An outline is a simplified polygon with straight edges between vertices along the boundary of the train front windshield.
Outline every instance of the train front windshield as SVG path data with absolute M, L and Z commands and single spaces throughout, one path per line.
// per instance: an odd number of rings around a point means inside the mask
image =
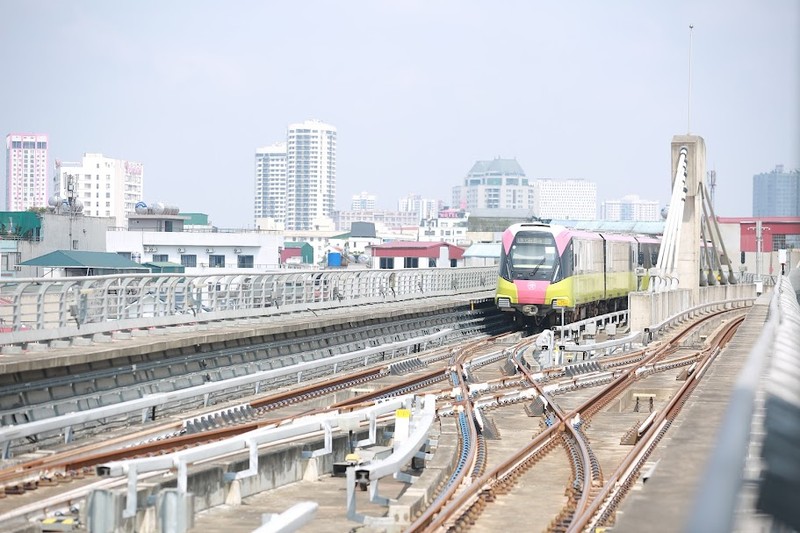
M 510 281 L 517 280 L 533 280 L 556 281 L 558 276 L 560 263 L 554 238 L 551 234 L 538 232 L 522 232 L 517 234 L 507 256 L 503 255 L 501 259 L 501 271 L 504 278 Z

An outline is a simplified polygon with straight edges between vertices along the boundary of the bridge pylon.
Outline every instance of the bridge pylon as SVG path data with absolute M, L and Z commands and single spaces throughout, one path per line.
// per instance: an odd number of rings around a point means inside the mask
M 723 301 L 750 295 L 752 287 L 738 285 L 717 224 L 705 185 L 706 169 L 706 146 L 703 138 L 696 135 L 675 135 L 671 142 L 671 159 L 672 193 L 657 263 L 651 274 L 648 292 L 629 293 L 630 331 L 641 331 L 670 317 L 682 310 L 713 301 Z
M 686 148 L 685 159 L 685 194 L 676 245 L 677 255 L 675 265 L 680 288 L 690 289 L 692 305 L 697 305 L 699 301 L 701 250 L 701 229 L 703 213 L 702 200 L 702 189 L 705 185 L 706 167 L 706 146 L 703 138 L 695 135 L 675 135 L 672 140 L 671 145 L 672 185 L 674 189 L 679 169 L 682 148 Z M 679 208 L 681 206 L 670 206 L 670 210 Z

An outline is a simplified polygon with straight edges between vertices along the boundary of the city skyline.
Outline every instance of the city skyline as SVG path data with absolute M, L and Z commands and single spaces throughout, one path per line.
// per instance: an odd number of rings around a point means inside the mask
M 719 216 L 750 215 L 753 176 L 783 163 L 788 170 L 800 166 L 800 73 L 799 4 L 777 0 L 762 4 L 713 1 L 699 5 L 687 1 L 667 6 L 644 6 L 628 1 L 601 7 L 588 2 L 577 9 L 562 5 L 390 2 L 264 6 L 255 2 L 240 2 L 237 10 L 224 10 L 212 2 L 174 3 L 4 3 L 0 8 L 0 45 L 9 50 L 24 42 L 27 53 L 7 56 L 8 82 L 0 90 L 0 116 L 5 132 L 42 132 L 49 135 L 49 159 L 74 157 L 75 153 L 94 152 L 140 161 L 149 168 L 145 201 L 164 201 L 187 211 L 207 211 L 216 225 L 242 228 L 253 224 L 253 152 L 283 137 L 285 125 L 309 116 L 337 126 L 338 138 L 335 209 L 346 209 L 353 195 L 370 188 L 379 192 L 377 208 L 388 209 L 410 191 L 449 203 L 452 187 L 458 185 L 472 162 L 497 154 L 518 160 L 528 177 L 581 178 L 598 183 L 598 203 L 633 193 L 666 204 L 669 197 L 669 142 L 687 129 L 688 24 L 694 23 L 691 132 L 706 138 L 709 168 L 717 171 L 716 205 Z M 258 30 L 265 14 L 278 23 L 270 33 Z M 16 105 L 22 93 L 37 105 Z M 304 20 L 303 33 L 296 33 L 295 20 Z M 104 75 L 90 77 L 100 64 Z

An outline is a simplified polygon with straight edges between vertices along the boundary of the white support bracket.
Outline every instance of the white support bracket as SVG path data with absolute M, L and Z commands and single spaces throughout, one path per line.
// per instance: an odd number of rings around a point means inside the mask
M 301 455 L 305 458 L 312 458 L 332 453 L 333 448 L 332 443 L 332 428 L 329 421 L 324 421 L 322 424 L 325 433 L 324 438 L 324 447 L 313 451 L 303 451 Z
M 363 439 L 357 442 L 355 446 L 360 447 L 370 446 L 376 443 L 377 433 L 377 413 L 373 411 L 369 413 L 369 435 L 367 439 Z

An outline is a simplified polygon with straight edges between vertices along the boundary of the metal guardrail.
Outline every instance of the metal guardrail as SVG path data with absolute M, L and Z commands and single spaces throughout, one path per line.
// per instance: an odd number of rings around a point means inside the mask
M 313 434 L 322 431 L 326 434 L 326 442 L 330 441 L 330 435 L 355 421 L 364 422 L 409 406 L 413 399 L 413 395 L 407 395 L 378 403 L 372 406 L 344 414 L 334 411 L 322 414 L 302 417 L 277 427 L 262 428 L 231 438 L 160 456 L 112 462 L 95 467 L 99 476 L 128 476 L 128 487 L 127 504 L 123 514 L 123 518 L 130 518 L 136 515 L 137 507 L 137 483 L 139 475 L 156 471 L 177 469 L 177 490 L 180 495 L 187 494 L 189 466 L 232 453 L 248 451 L 250 458 L 248 469 L 235 473 L 235 479 L 240 479 L 258 474 L 258 447 L 290 438 Z
M 347 487 L 347 513 L 348 519 L 370 525 L 387 524 L 391 525 L 394 521 L 390 518 L 380 518 L 370 517 L 356 512 L 355 488 L 357 480 L 357 475 L 365 477 L 369 484 L 369 501 L 385 505 L 389 503 L 389 499 L 378 495 L 379 479 L 393 474 L 398 479 L 402 478 L 400 470 L 411 461 L 421 448 L 427 439 L 432 425 L 436 417 L 436 396 L 427 394 L 417 416 L 413 417 L 411 421 L 413 429 L 405 439 L 399 442 L 396 436 L 392 454 L 384 459 L 365 464 L 348 467 L 346 471 Z M 410 482 L 414 479 L 403 479 Z
M 319 506 L 318 502 L 307 501 L 296 504 L 284 512 L 277 515 L 268 517 L 267 521 L 261 526 L 251 533 L 290 533 L 298 530 L 303 526 L 311 522 Z
M 383 352 L 394 352 L 439 339 L 452 332 L 450 328 L 436 333 L 343 354 L 272 370 L 264 371 L 175 391 L 150 395 L 143 398 L 123 403 L 66 414 L 43 420 L 14 425 L 0 428 L 0 445 L 3 460 L 10 456 L 10 444 L 14 441 L 49 431 L 65 430 L 65 442 L 71 441 L 72 429 L 76 425 L 141 411 L 144 420 L 149 409 L 155 406 L 162 406 L 198 397 L 204 397 L 206 405 L 210 395 L 217 392 L 248 386 L 254 387 L 254 394 L 258 394 L 260 382 L 288 375 L 297 375 L 299 381 L 303 372 L 326 366 L 334 365 L 354 359 L 367 358 L 371 355 Z
M 800 398 L 797 394 L 800 356 L 800 312 L 794 288 L 786 277 L 780 275 L 770 302 L 767 320 L 744 365 L 735 384 L 709 464 L 701 481 L 686 530 L 692 532 L 731 531 L 740 502 L 740 495 L 744 482 L 744 468 L 749 452 L 756 396 L 762 371 L 771 362 L 766 385 L 766 414 L 763 427 L 756 430 L 765 433 L 762 454 L 766 466 L 764 479 L 774 476 L 793 476 L 794 490 L 788 484 L 772 495 L 765 494 L 762 478 L 759 508 L 767 507 L 772 515 L 795 530 L 800 522 L 796 497 L 800 483 L 796 474 L 800 453 L 795 436 L 800 432 Z M 786 408 L 770 413 L 771 406 L 780 404 L 791 405 L 794 400 L 794 416 Z M 772 434 L 780 446 L 767 446 Z M 786 432 L 795 434 L 794 440 L 786 438 Z M 775 424 L 771 428 L 771 416 Z
M 0 280 L 0 345 L 40 342 L 123 330 L 262 316 L 295 311 L 345 307 L 390 301 L 407 300 L 493 290 L 496 285 L 496 266 L 392 270 L 293 270 L 267 273 L 187 275 L 183 274 L 139 274 L 60 278 L 36 278 Z
M 627 324 L 629 310 L 622 310 L 586 319 L 561 326 L 556 326 L 551 329 L 555 332 L 558 331 L 563 339 L 565 333 L 571 336 L 576 336 L 585 331 L 593 324 L 598 332 L 608 324 Z

